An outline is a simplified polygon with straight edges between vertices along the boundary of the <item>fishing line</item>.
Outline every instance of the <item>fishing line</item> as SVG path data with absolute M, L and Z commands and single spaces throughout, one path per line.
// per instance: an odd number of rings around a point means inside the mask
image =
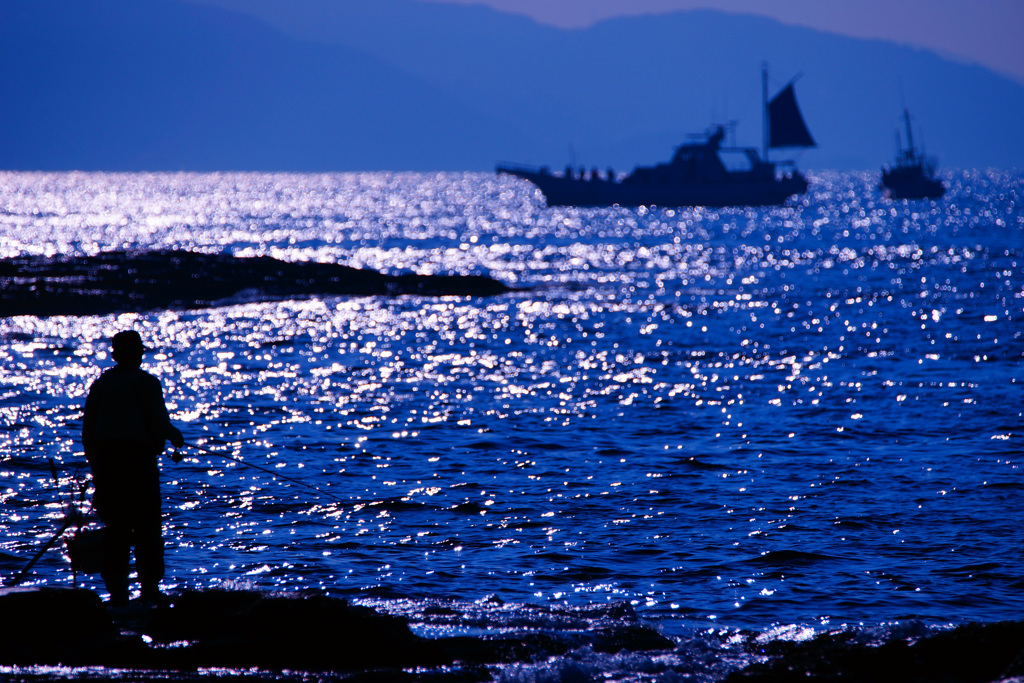
M 247 462 L 236 456 L 226 453 L 212 450 L 196 444 L 185 442 L 183 446 L 191 448 L 211 456 L 224 458 L 255 469 L 267 474 L 313 491 L 342 505 L 347 505 L 347 502 L 303 481 L 264 467 Z M 80 528 L 83 522 L 81 513 L 74 509 L 74 494 L 72 494 L 71 504 L 60 527 L 17 575 L 9 586 L 17 586 L 27 577 L 30 570 L 36 563 L 64 534 L 71 526 L 77 524 Z M 59 487 L 59 481 L 54 460 L 50 458 L 50 468 L 54 481 Z M 176 448 L 172 458 L 177 462 L 181 460 Z
M 301 480 L 288 476 L 276 471 L 247 462 L 236 456 L 227 453 L 211 450 L 193 443 L 185 442 L 184 446 L 197 450 L 206 454 L 227 459 L 255 469 L 308 489 L 337 502 L 343 504 L 347 502 Z

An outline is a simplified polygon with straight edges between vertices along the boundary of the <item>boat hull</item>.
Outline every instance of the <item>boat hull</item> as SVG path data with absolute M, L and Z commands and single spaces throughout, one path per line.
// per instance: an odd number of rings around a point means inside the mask
M 908 168 L 897 168 L 890 170 L 883 169 L 880 188 L 890 199 L 906 199 L 910 200 L 923 199 L 937 199 L 942 197 L 946 190 L 945 186 L 940 180 L 927 176 L 922 169 L 914 167 Z
M 731 180 L 727 179 L 712 183 L 672 183 L 613 181 L 601 178 L 582 179 L 560 176 L 547 172 L 517 167 L 498 167 L 497 171 L 527 180 L 539 188 L 550 206 L 602 207 L 613 206 L 632 207 L 653 205 L 667 207 L 707 206 L 712 207 L 751 206 L 775 206 L 784 204 L 790 197 L 805 193 L 809 184 L 799 172 L 780 178 Z

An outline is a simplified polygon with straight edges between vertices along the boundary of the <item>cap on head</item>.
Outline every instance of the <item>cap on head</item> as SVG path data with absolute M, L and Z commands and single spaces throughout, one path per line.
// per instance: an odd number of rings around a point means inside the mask
M 116 333 L 112 339 L 112 346 L 114 354 L 125 353 L 142 353 L 146 351 L 146 347 L 143 344 L 139 333 L 133 330 L 129 330 Z

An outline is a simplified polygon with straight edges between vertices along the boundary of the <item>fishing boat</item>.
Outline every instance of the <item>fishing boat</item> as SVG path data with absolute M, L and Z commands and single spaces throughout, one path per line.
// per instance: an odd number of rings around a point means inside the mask
M 907 144 L 904 148 L 897 130 L 897 156 L 895 165 L 891 167 L 883 167 L 879 188 L 892 199 L 936 199 L 942 197 L 946 189 L 944 185 L 935 175 L 935 161 L 925 157 L 923 149 L 916 148 L 913 141 L 909 112 L 905 107 L 904 112 Z
M 680 145 L 669 162 L 647 167 L 639 166 L 620 179 L 612 170 L 603 173 L 595 169 L 589 173 L 569 167 L 562 173 L 554 173 L 547 167 L 535 168 L 517 165 L 497 165 L 497 172 L 525 179 L 540 188 L 549 206 L 599 207 L 616 205 L 627 207 L 654 205 L 667 207 L 694 206 L 716 207 L 781 205 L 791 197 L 806 193 L 809 183 L 792 161 L 772 161 L 768 159 L 769 150 L 779 148 L 807 148 L 816 146 L 798 106 L 792 80 L 769 101 L 767 68 L 762 70 L 763 124 L 763 154 L 753 147 L 722 146 L 726 135 L 725 126 L 716 126 L 696 140 Z

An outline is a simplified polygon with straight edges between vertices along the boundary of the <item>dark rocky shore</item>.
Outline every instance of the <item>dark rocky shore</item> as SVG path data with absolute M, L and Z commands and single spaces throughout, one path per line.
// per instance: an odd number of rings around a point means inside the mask
M 0 680 L 45 681 L 68 678 L 67 667 L 91 671 L 74 677 L 145 681 L 207 680 L 211 669 L 232 680 L 311 680 L 464 682 L 493 680 L 493 665 L 538 662 L 582 648 L 603 652 L 672 652 L 678 645 L 642 623 L 627 605 L 601 607 L 608 614 L 594 614 L 589 627 L 554 633 L 535 631 L 476 637 L 464 636 L 429 639 L 414 635 L 405 620 L 317 593 L 278 595 L 242 590 L 187 591 L 169 596 L 167 604 L 109 609 L 92 590 L 62 588 L 0 589 L 0 666 L 16 666 L 16 676 L 0 675 Z M 745 650 L 759 661 L 729 675 L 725 683 L 820 681 L 840 683 L 987 683 L 1024 676 L 1024 622 L 1009 622 L 984 625 L 971 624 L 917 639 L 895 637 L 884 643 L 864 643 L 856 633 L 826 634 L 805 642 L 773 641 L 767 643 L 748 633 Z
M 866 643 L 854 632 L 828 633 L 803 642 L 777 641 L 759 646 L 755 639 L 750 646 L 750 651 L 767 659 L 728 676 L 725 683 L 791 683 L 813 681 L 817 683 L 993 683 L 999 681 L 1024 682 L 1024 621 L 984 624 L 969 624 L 921 638 L 892 638 L 882 643 Z
M 625 616 L 616 612 L 616 625 L 560 634 L 535 633 L 506 636 L 426 639 L 412 633 L 405 620 L 320 594 L 277 595 L 241 590 L 187 591 L 170 596 L 167 604 L 108 608 L 92 590 L 54 588 L 0 589 L 0 666 L 29 666 L 99 667 L 134 671 L 129 680 L 181 680 L 201 669 L 219 668 L 245 672 L 244 678 L 280 678 L 281 671 L 299 680 L 309 673 L 358 674 L 358 680 L 411 680 L 480 681 L 492 679 L 487 664 L 542 660 L 583 646 L 604 652 L 672 649 L 674 643 L 638 621 L 627 606 Z M 423 670 L 420 676 L 401 670 Z
M 309 297 L 318 295 L 383 296 L 417 295 L 426 296 L 492 296 L 512 291 L 499 281 L 483 275 L 392 275 L 335 264 L 286 262 L 269 257 L 238 258 L 231 255 L 172 250 L 168 251 L 110 251 L 91 256 L 60 256 L 49 258 L 28 255 L 0 261 L 0 317 L 20 315 L 93 315 L 163 309 L 177 310 L 207 308 L 234 298 L 254 301 Z

